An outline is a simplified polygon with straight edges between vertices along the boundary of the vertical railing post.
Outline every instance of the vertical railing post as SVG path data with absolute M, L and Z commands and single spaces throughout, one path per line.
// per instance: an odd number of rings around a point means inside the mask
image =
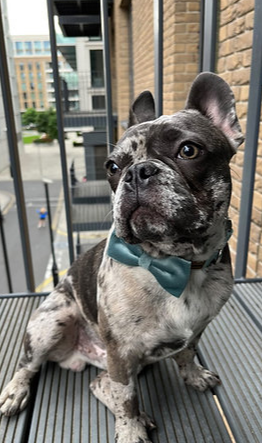
M 217 0 L 201 0 L 201 17 L 200 36 L 199 67 L 199 71 L 208 71 L 215 72 L 216 56 L 217 32 L 217 21 L 218 7 Z
M 25 272 L 27 288 L 29 291 L 34 292 L 35 287 L 31 251 L 25 203 L 23 186 L 19 156 L 16 130 L 13 106 L 10 82 L 10 78 L 8 70 L 7 58 L 5 44 L 4 32 L 2 18 L 1 3 L 0 6 L 0 74 L 4 108 L 6 121 L 9 152 L 15 191 L 17 208 L 18 219 L 19 223 L 23 257 Z
M 62 173 L 63 181 L 64 199 L 66 216 L 67 228 L 67 235 L 69 251 L 70 265 L 74 260 L 74 250 L 72 229 L 72 225 L 71 208 L 69 190 L 68 175 L 66 153 L 64 135 L 63 114 L 62 109 L 61 92 L 59 76 L 58 63 L 55 29 L 54 23 L 53 6 L 52 0 L 47 0 L 48 17 L 51 49 L 54 84 L 56 104 L 57 122 L 58 134 L 58 138 L 60 150 L 60 154 Z
M 106 91 L 106 101 L 107 123 L 107 138 L 108 154 L 113 150 L 114 136 L 113 132 L 114 128 L 113 120 L 112 105 L 111 78 L 110 55 L 109 35 L 108 20 L 108 0 L 100 0 L 101 27 L 102 31 L 103 43 L 104 48 L 103 52 L 104 70 L 104 75 Z
M 154 65 L 155 87 L 156 116 L 158 117 L 163 114 L 163 0 L 154 0 Z
M 238 234 L 237 253 L 235 268 L 235 278 L 245 278 L 247 264 L 249 240 L 252 212 L 253 197 L 255 173 L 260 119 L 262 91 L 262 4 L 261 0 L 255 0 L 255 12 L 253 36 L 252 54 L 248 110 L 244 160 L 240 210 Z

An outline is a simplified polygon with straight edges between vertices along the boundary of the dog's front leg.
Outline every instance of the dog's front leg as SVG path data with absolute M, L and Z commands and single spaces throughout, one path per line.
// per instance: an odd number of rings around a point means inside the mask
M 187 348 L 181 351 L 174 356 L 179 368 L 180 374 L 184 380 L 187 385 L 191 386 L 195 389 L 200 391 L 204 391 L 209 388 L 211 388 L 221 383 L 219 376 L 215 373 L 206 369 L 202 366 L 197 364 L 194 360 L 196 355 L 197 349 L 197 345 L 202 334 L 199 334 L 188 346 Z
M 155 427 L 151 420 L 143 413 L 139 413 L 138 399 L 136 389 L 136 385 L 137 367 L 132 364 L 132 368 L 127 362 L 119 358 L 115 349 L 108 352 L 108 372 L 103 372 L 91 383 L 90 387 L 94 395 L 108 407 L 115 416 L 116 423 L 115 426 L 115 441 L 118 443 L 150 443 L 147 434 L 146 427 L 153 429 Z

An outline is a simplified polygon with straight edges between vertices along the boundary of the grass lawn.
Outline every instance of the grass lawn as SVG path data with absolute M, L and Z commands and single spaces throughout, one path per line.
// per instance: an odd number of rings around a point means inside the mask
M 31 135 L 27 136 L 28 135 L 24 136 L 23 137 L 23 143 L 26 144 L 33 143 L 33 141 L 40 138 L 40 135 Z

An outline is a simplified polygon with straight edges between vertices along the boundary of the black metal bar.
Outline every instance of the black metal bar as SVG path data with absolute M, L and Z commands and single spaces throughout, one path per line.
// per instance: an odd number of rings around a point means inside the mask
M 216 54 L 217 32 L 217 0 L 204 0 L 201 5 L 201 13 L 202 17 L 201 24 L 201 35 L 200 33 L 201 41 L 201 62 L 200 71 L 208 71 L 215 72 Z
M 81 248 L 80 237 L 80 233 L 78 230 L 77 234 L 77 238 L 76 249 L 76 253 L 77 257 L 79 257 L 81 253 Z
M 163 0 L 154 0 L 154 64 L 155 86 L 155 91 L 156 113 L 157 118 L 163 114 Z
M 49 292 L 43 292 L 39 293 L 31 292 L 29 293 L 20 293 L 4 294 L 0 294 L 0 300 L 2 299 L 6 299 L 23 298 L 31 298 L 38 297 L 47 296 L 51 293 Z
M 237 254 L 235 268 L 235 278 L 245 277 L 246 273 L 250 229 L 252 212 L 253 196 L 258 140 L 261 108 L 262 86 L 262 5 L 261 0 L 255 0 L 255 12 L 253 38 L 250 83 L 247 122 L 247 126 L 245 148 L 243 174 L 242 182 L 241 201 L 238 233 Z
M 68 241 L 69 253 L 70 265 L 74 260 L 74 248 L 72 230 L 72 223 L 71 210 L 67 169 L 67 163 L 65 145 L 64 136 L 63 117 L 60 84 L 57 53 L 56 40 L 54 21 L 53 10 L 53 5 L 52 0 L 47 0 L 48 17 L 51 49 L 54 84 L 56 104 L 57 120 L 58 134 L 58 138 L 60 149 L 61 166 L 62 170 L 63 183 L 64 197 L 66 217 L 67 227 L 67 237 Z
M 104 73 L 106 92 L 106 101 L 107 123 L 107 136 L 108 154 L 112 151 L 114 146 L 113 125 L 112 101 L 111 84 L 111 79 L 110 56 L 109 36 L 108 17 L 108 0 L 100 0 L 101 21 L 101 25 L 103 40 L 103 46 L 104 48 L 103 53 L 104 69 Z
M 7 279 L 9 291 L 11 293 L 13 292 L 11 276 L 9 263 L 6 245 L 5 235 L 3 223 L 4 223 L 4 219 L 0 206 L 0 226 L 1 236 L 3 251 L 5 266 Z
M 262 278 L 258 278 L 260 277 L 256 278 L 236 278 L 234 281 L 235 284 L 254 283 L 258 283 L 262 282 Z
M 11 165 L 15 191 L 17 208 L 18 219 L 20 228 L 20 234 L 25 272 L 27 288 L 30 292 L 35 290 L 34 276 L 31 252 L 27 219 L 22 178 L 21 172 L 16 130 L 11 91 L 10 82 L 10 78 L 8 69 L 4 33 L 2 18 L 1 4 L 0 6 L 0 72 L 2 91 L 6 122 L 10 161 Z
M 63 16 L 59 17 L 59 24 L 64 25 L 84 24 L 88 25 L 89 24 L 100 24 L 100 16 L 98 15 L 83 15 L 85 16 L 77 15 L 74 15 L 70 16 Z
M 54 245 L 53 233 L 52 226 L 52 219 L 50 203 L 49 194 L 48 184 L 45 180 L 44 183 L 46 199 L 46 200 L 48 215 L 48 220 L 49 230 L 51 249 L 52 257 L 53 261 L 52 270 L 53 281 L 54 287 L 58 284 L 59 280 L 59 276 L 58 271 L 55 254 Z

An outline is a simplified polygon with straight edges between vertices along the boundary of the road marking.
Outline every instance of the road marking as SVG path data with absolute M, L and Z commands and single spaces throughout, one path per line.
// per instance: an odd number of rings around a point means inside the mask
M 15 196 L 12 194 L 6 191 L 1 191 L 1 193 L 6 195 L 6 196 L 10 198 L 10 200 L 6 206 L 5 209 L 2 210 L 2 215 L 4 215 L 5 216 L 9 211 L 11 209 L 15 202 Z
M 53 280 L 53 278 L 54 277 L 50 276 L 47 278 L 35 288 L 35 292 L 43 292 L 45 287 L 49 285 Z M 59 277 L 61 277 L 66 274 L 66 273 L 68 269 L 63 269 L 65 270 L 59 271 Z

